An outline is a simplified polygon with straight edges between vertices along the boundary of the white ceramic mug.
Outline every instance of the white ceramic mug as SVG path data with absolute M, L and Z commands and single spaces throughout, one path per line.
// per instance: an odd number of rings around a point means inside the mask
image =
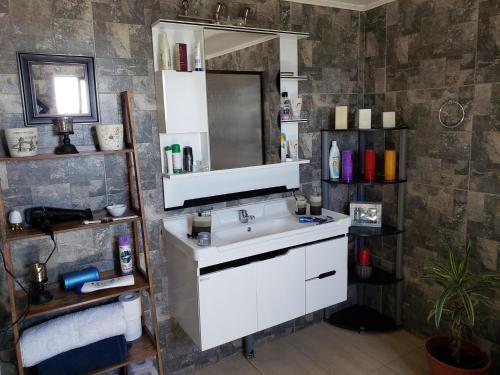
M 5 135 L 9 151 L 11 157 L 24 157 L 33 156 L 37 154 L 37 137 L 38 129 L 31 127 L 27 127 L 23 128 L 17 128 L 5 129 Z
M 123 124 L 114 124 L 110 125 L 96 125 L 96 131 L 99 144 L 101 151 L 113 151 L 120 150 L 124 148 L 124 137 Z

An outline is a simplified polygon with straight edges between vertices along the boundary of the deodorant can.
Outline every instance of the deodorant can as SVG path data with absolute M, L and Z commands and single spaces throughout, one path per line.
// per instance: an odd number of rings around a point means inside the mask
M 120 235 L 119 238 L 119 256 L 122 275 L 130 275 L 133 271 L 133 257 L 131 244 L 131 240 L 129 235 Z

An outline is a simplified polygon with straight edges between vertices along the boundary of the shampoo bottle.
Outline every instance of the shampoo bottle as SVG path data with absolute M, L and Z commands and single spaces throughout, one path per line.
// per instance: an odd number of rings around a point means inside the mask
M 339 179 L 340 175 L 339 164 L 340 166 L 340 152 L 337 145 L 336 141 L 332 141 L 332 144 L 330 149 L 329 158 L 329 162 L 330 178 L 335 180 Z

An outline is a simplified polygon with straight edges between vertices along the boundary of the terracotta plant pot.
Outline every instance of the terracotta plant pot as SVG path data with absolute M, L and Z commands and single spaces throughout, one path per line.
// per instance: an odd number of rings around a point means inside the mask
M 467 341 L 462 341 L 463 349 L 466 353 L 468 353 L 475 358 L 481 363 L 485 363 L 482 367 L 475 369 L 462 369 L 446 363 L 436 357 L 436 353 L 445 353 L 449 352 L 451 338 L 444 336 L 435 336 L 427 339 L 425 346 L 426 348 L 426 353 L 429 366 L 429 370 L 432 375 L 478 375 L 485 374 L 490 365 L 490 361 L 487 355 L 483 352 L 475 345 Z

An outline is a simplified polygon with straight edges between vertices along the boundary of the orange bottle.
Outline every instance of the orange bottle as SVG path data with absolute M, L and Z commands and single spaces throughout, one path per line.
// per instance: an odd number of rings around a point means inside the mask
M 396 178 L 396 151 L 394 150 L 386 150 L 384 154 L 384 162 L 385 166 L 384 171 L 384 179 L 387 181 L 394 181 Z

